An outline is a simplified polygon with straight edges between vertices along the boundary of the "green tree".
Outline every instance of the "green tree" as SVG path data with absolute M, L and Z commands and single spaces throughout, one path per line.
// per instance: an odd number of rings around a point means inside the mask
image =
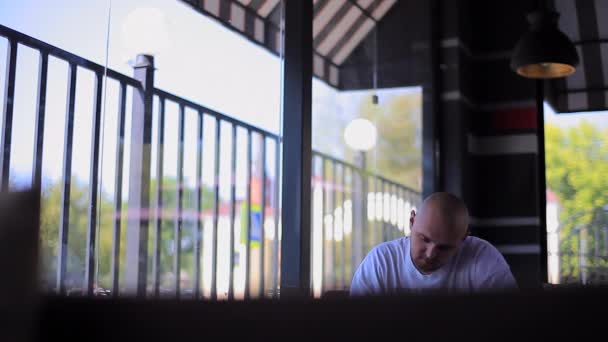
M 88 186 L 77 180 L 73 180 L 70 190 L 70 198 L 68 236 L 67 262 L 66 267 L 68 286 L 81 287 L 84 274 L 88 219 L 89 200 L 88 195 Z M 59 230 L 61 210 L 61 194 L 63 185 L 59 182 L 43 187 L 41 203 L 41 222 L 40 233 L 42 278 L 46 285 L 51 287 L 55 284 L 57 256 L 59 248 Z M 100 203 L 102 216 L 101 221 L 106 222 L 110 219 L 106 216 L 111 215 L 111 203 L 103 197 Z M 100 244 L 101 258 L 109 257 L 111 248 L 111 240 L 101 239 Z
M 555 192 L 559 200 L 560 208 L 560 250 L 562 254 L 561 265 L 561 273 L 563 278 L 577 277 L 579 273 L 579 240 L 578 228 L 591 226 L 600 227 L 607 225 L 606 216 L 601 208 L 608 203 L 608 146 L 608 129 L 601 130 L 587 122 L 583 121 L 577 126 L 564 129 L 551 124 L 545 124 L 546 138 L 546 167 L 547 187 Z M 606 262 L 599 259 L 588 260 L 595 266 L 608 266 Z M 588 238 L 589 245 L 596 245 L 595 237 L 592 233 Z
M 421 190 L 422 167 L 421 162 L 422 151 L 421 146 L 421 115 L 422 105 L 420 92 L 399 95 L 391 98 L 385 103 L 374 104 L 367 97 L 362 101 L 359 108 L 359 116 L 366 118 L 377 125 L 378 137 L 376 148 L 368 154 L 368 167 L 383 176 L 416 190 Z
M 68 239 L 68 249 L 67 272 L 68 287 L 78 288 L 82 286 L 86 256 L 86 247 L 89 201 L 89 190 L 88 185 L 76 180 L 72 182 L 70 197 L 70 219 Z M 47 288 L 53 288 L 55 283 L 61 209 L 61 202 L 62 182 L 55 182 L 44 187 L 41 200 L 41 220 L 40 239 L 42 279 Z M 99 201 L 99 233 L 97 242 L 99 259 L 99 286 L 107 288 L 111 287 L 111 259 L 113 236 L 113 227 L 115 219 L 113 198 L 107 194 L 102 194 Z M 161 223 L 162 230 L 161 257 L 161 272 L 172 272 L 173 262 L 173 234 L 174 220 L 170 217 L 165 217 Z M 191 271 L 193 264 L 193 243 L 195 222 L 192 218 L 183 221 L 181 265 L 182 270 Z M 164 178 L 163 183 L 163 209 L 170 213 L 175 210 L 177 201 L 177 181 L 173 178 Z M 125 263 L 127 194 L 123 194 L 124 201 L 121 205 L 121 250 L 119 264 L 121 271 L 121 278 L 124 278 Z M 196 193 L 194 187 L 184 187 L 183 192 L 183 210 L 194 210 L 195 197 Z M 213 192 L 207 188 L 202 188 L 203 210 L 207 210 L 213 207 Z M 155 238 L 151 227 L 149 243 L 151 248 Z M 156 181 L 151 182 L 151 195 L 156 193 Z M 150 267 L 152 260 L 152 250 L 150 247 L 149 260 Z
M 346 146 L 343 137 L 343 133 L 346 127 L 353 119 L 361 117 L 365 118 L 376 124 L 378 136 L 377 145 L 373 150 L 366 153 L 367 169 L 416 190 L 421 190 L 421 156 L 422 152 L 421 141 L 421 130 L 422 92 L 400 92 L 390 91 L 384 95 L 380 92 L 380 101 L 377 105 L 372 103 L 372 95 L 375 93 L 370 90 L 366 93 L 360 91 L 339 93 L 331 95 L 320 90 L 313 100 L 313 121 L 312 136 L 313 149 L 343 160 L 351 162 L 355 160 L 355 152 Z M 358 101 L 358 105 L 353 107 L 348 104 L 353 101 Z

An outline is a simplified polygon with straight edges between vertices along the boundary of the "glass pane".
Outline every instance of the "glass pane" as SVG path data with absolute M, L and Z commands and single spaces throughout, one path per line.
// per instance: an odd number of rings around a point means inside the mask
M 224 1 L 128 0 L 112 3 L 111 25 L 109 29 L 108 78 L 128 83 L 144 79 L 151 80 L 153 97 L 151 119 L 146 120 L 137 89 L 133 89 L 133 104 L 125 109 L 132 123 L 124 138 L 129 150 L 121 175 L 130 186 L 123 188 L 122 206 L 125 210 L 120 246 L 124 253 L 117 261 L 120 270 L 118 274 L 121 293 L 189 299 L 238 299 L 276 294 L 278 271 L 278 246 L 273 229 L 262 229 L 274 225 L 278 204 L 274 196 L 279 173 L 275 170 L 278 150 L 270 142 L 277 140 L 280 130 L 281 80 L 281 46 L 282 2 L 269 0 L 260 6 L 253 3 Z M 119 173 L 114 170 L 111 176 L 102 175 L 102 188 L 112 189 Z M 146 218 L 149 222 L 143 234 L 136 234 L 139 225 L 145 224 Z M 140 134 L 150 134 L 150 141 L 142 140 Z M 108 150 L 108 158 L 116 158 L 114 150 Z M 134 274 L 145 274 L 143 284 Z M 101 227 L 101 231 L 112 231 L 113 227 Z M 261 140 L 269 141 L 265 151 Z M 116 140 L 115 133 L 105 136 Z M 140 197 L 150 203 L 137 202 Z
M 103 146 L 101 139 L 103 82 L 101 76 L 105 71 L 110 0 L 100 0 L 81 2 L 62 0 L 51 3 L 39 0 L 0 3 L 0 78 L 2 107 L 8 109 L 12 103 L 12 121 L 2 119 L 3 136 L 10 138 L 10 146 L 1 146 L 10 153 L 8 182 L 10 190 L 20 190 L 39 184 L 41 192 L 40 263 L 39 271 L 42 288 L 46 291 L 58 291 L 70 295 L 89 293 L 96 287 L 98 264 L 97 252 L 99 245 L 107 245 L 107 237 L 99 238 L 99 222 L 111 221 L 106 212 L 100 209 L 97 173 L 102 164 L 95 147 Z M 14 89 L 7 87 L 14 68 Z M 11 52 L 16 52 L 15 59 L 8 63 Z M 4 96 L 14 92 L 13 99 Z
M 419 203 L 422 183 L 421 157 L 422 153 L 422 89 L 420 79 L 403 68 L 414 68 L 415 54 L 413 46 L 429 38 L 422 33 L 419 37 L 404 37 L 403 49 L 394 49 L 395 32 L 390 28 L 406 18 L 413 18 L 415 13 L 408 12 L 408 5 L 397 1 L 359 1 L 314 1 L 313 41 L 314 51 L 313 62 L 312 143 L 313 151 L 312 180 L 312 232 L 313 293 L 318 297 L 331 290 L 348 290 L 353 273 L 367 252 L 377 244 L 409 235 L 409 228 L 404 219 L 409 216 L 409 210 Z M 406 31 L 419 29 L 410 24 Z
M 545 152 L 547 192 L 546 191 L 548 271 L 549 281 L 554 284 L 584 284 L 595 285 L 608 283 L 608 200 L 606 196 L 608 192 L 608 182 L 604 176 L 608 170 L 608 112 L 556 113 L 549 105 L 545 103 Z
M 282 1 L 260 3 L 221 1 L 130 0 L 124 1 L 53 2 L 31 0 L 0 4 L 0 102 L 15 104 L 12 125 L 0 120 L 0 127 L 13 142 L 3 148 L 11 154 L 7 184 L 11 190 L 27 188 L 40 179 L 42 190 L 41 243 L 41 276 L 44 289 L 70 295 L 132 295 L 192 298 L 236 298 L 273 296 L 279 292 L 279 158 L 282 52 Z M 14 90 L 5 88 L 10 71 L 15 70 L 14 99 L 4 98 Z M 14 30 L 32 37 L 13 41 Z M 56 47 L 49 52 L 38 40 Z M 15 61 L 8 63 L 11 51 L 17 51 Z M 40 108 L 44 108 L 46 120 L 41 121 Z

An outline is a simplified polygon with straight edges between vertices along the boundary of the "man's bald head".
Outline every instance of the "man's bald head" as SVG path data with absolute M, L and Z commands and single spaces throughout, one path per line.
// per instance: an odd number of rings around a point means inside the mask
M 429 195 L 422 204 L 418 213 L 411 212 L 411 221 L 413 225 L 411 231 L 411 245 L 410 254 L 417 268 L 424 273 L 432 273 L 448 262 L 451 257 L 456 254 L 462 242 L 467 237 L 468 223 L 468 211 L 463 201 L 454 195 L 442 191 Z
M 468 210 L 465 204 L 461 199 L 454 195 L 446 192 L 435 192 L 427 197 L 423 202 L 419 211 L 416 215 L 417 218 L 421 218 L 426 212 L 430 215 L 439 215 L 446 221 L 450 222 L 449 226 L 443 227 L 447 229 L 448 228 L 456 229 L 462 234 L 466 234 L 468 227 Z

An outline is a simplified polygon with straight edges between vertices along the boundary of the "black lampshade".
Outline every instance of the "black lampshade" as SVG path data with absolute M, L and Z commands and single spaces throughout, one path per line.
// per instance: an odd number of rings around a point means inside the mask
M 520 75 L 524 77 L 546 79 L 564 77 L 574 73 L 575 69 L 579 62 L 578 54 L 574 46 L 568 37 L 558 29 L 557 22 L 559 15 L 557 12 L 546 10 L 531 12 L 527 17 L 530 24 L 530 30 L 524 34 L 515 47 L 511 61 L 511 68 Z

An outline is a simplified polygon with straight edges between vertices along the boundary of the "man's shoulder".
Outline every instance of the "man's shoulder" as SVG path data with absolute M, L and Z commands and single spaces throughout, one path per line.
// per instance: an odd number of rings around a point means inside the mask
M 471 236 L 466 237 L 465 252 L 469 257 L 474 259 L 478 262 L 491 262 L 505 263 L 504 258 L 498 249 L 489 242 L 483 239 L 477 237 Z
M 409 237 L 403 237 L 401 238 L 384 242 L 379 244 L 374 247 L 370 251 L 368 255 L 375 259 L 391 259 L 402 254 L 404 254 L 407 249 L 407 245 L 409 244 Z
M 470 255 L 473 259 L 473 262 L 475 275 L 474 276 L 477 281 L 477 288 L 483 288 L 508 289 L 513 289 L 517 288 L 517 284 L 513 277 L 509 266 L 501 252 L 489 242 L 480 238 L 472 237 L 467 237 L 467 243 Z
M 407 248 L 407 244 L 409 243 L 409 237 L 404 237 L 384 242 L 379 244 L 375 246 L 372 250 L 381 253 L 389 253 L 403 251 Z
M 492 254 L 493 253 L 499 253 L 499 251 L 489 242 L 483 239 L 473 236 L 467 236 L 465 243 L 466 248 L 476 253 L 484 253 L 482 254 L 488 253 Z

